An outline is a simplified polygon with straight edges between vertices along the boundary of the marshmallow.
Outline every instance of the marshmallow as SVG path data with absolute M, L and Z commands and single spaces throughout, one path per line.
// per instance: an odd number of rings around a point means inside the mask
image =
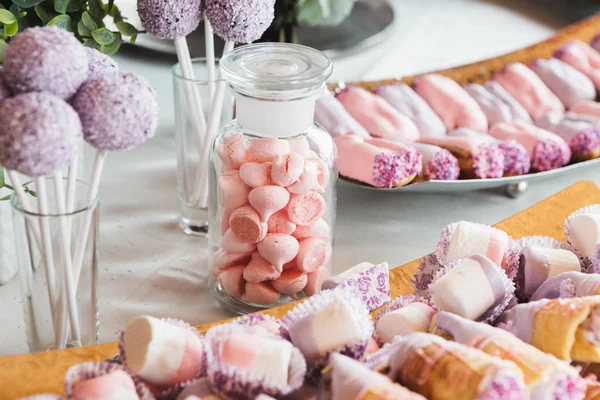
M 279 278 L 281 274 L 281 270 L 278 270 L 275 266 L 260 255 L 258 251 L 252 252 L 252 258 L 249 264 L 244 268 L 243 277 L 247 282 L 257 283 L 271 280 Z
M 469 93 L 478 104 L 486 116 L 490 126 L 500 122 L 508 122 L 516 120 L 522 120 L 526 122 L 532 122 L 528 112 L 519 104 L 517 100 L 513 97 L 496 81 L 487 81 L 484 85 L 472 84 L 465 86 L 465 90 Z
M 272 166 L 271 162 L 260 163 L 254 162 L 247 162 L 242 164 L 239 170 L 240 177 L 246 184 L 252 188 L 268 185 L 272 185 L 271 174 Z
M 352 133 L 364 137 L 370 137 L 369 133 L 359 123 L 344 107 L 340 101 L 334 96 L 331 93 L 327 92 L 316 101 L 314 116 L 315 121 L 325 129 L 333 137 Z
M 236 134 L 225 139 L 223 143 L 218 148 L 217 152 L 224 166 L 231 169 L 238 169 L 241 165 L 247 161 L 247 148 L 246 139 L 240 134 Z
M 237 238 L 231 229 L 228 229 L 223 236 L 221 240 L 221 246 L 223 250 L 229 253 L 245 253 L 254 251 L 256 248 L 256 243 L 251 243 L 243 242 Z
M 530 297 L 544 281 L 564 272 L 577 271 L 582 271 L 578 257 L 570 251 L 561 249 L 548 248 L 532 245 L 527 245 L 522 250 L 518 277 L 522 294 L 526 298 Z
M 288 205 L 288 215 L 291 221 L 300 226 L 312 225 L 314 223 L 324 215 L 326 210 L 326 205 L 325 201 L 321 195 L 315 192 L 310 192 L 306 194 L 295 194 L 291 196 Z
M 250 141 L 249 147 L 250 161 L 259 162 L 259 163 L 270 162 L 276 157 L 280 155 L 284 155 L 288 154 L 290 150 L 288 141 L 286 140 L 274 138 L 255 138 Z
M 262 241 L 258 243 L 257 248 L 261 256 L 274 265 L 277 270 L 281 272 L 284 264 L 290 262 L 298 255 L 299 247 L 299 241 L 290 235 L 276 234 L 268 234 Z
M 251 189 L 240 177 L 238 170 L 224 171 L 218 178 L 217 189 L 217 195 L 219 203 L 225 208 L 234 209 L 247 204 L 249 194 Z
M 324 266 L 329 262 L 331 255 L 331 248 L 328 242 L 318 237 L 305 238 L 299 242 L 299 249 L 296 261 L 298 269 L 305 272 L 313 272 L 318 268 Z
M 306 358 L 308 363 L 312 363 L 321 356 L 329 352 L 338 350 L 347 344 L 356 343 L 362 341 L 362 334 L 358 323 L 354 315 L 355 311 L 349 306 L 347 302 L 340 297 L 336 297 L 320 309 L 309 315 L 294 322 L 289 328 L 289 332 L 292 343 L 303 353 Z
M 294 297 L 305 288 L 308 279 L 307 274 L 300 270 L 296 269 L 289 269 L 282 272 L 280 277 L 272 281 L 271 283 L 274 289 L 278 290 L 280 293 L 288 295 Z
M 261 216 L 261 221 L 266 223 L 272 214 L 284 208 L 288 203 L 290 199 L 290 194 L 286 189 L 279 186 L 262 186 L 251 190 L 248 198 L 250 203 Z
M 220 398 L 211 390 L 208 378 L 202 378 L 187 386 L 185 388 L 177 397 L 176 400 L 193 400 L 194 398 L 202 400 L 220 400 Z
M 146 382 L 161 386 L 167 386 L 186 381 L 196 377 L 201 370 L 204 361 L 205 355 L 201 340 L 197 334 L 190 329 L 186 329 L 168 322 L 148 316 L 142 316 L 132 320 L 124 331 L 123 344 L 127 367 L 134 376 L 138 376 Z
M 245 286 L 245 292 L 241 298 L 244 302 L 249 302 L 261 305 L 269 305 L 274 303 L 278 301 L 280 297 L 280 293 L 267 283 L 263 282 L 257 283 L 247 282 Z
M 268 221 L 268 233 L 274 233 L 291 234 L 296 231 L 297 225 L 290 220 L 288 215 L 287 210 L 283 209 L 278 211 L 271 216 Z
M 509 238 L 507 234 L 501 230 L 482 225 L 464 221 L 459 221 L 452 235 L 450 241 L 450 245 L 445 260 L 439 260 L 443 263 L 449 263 L 474 254 L 483 254 L 496 264 L 502 265 L 504 256 L 509 247 Z
M 285 187 L 289 186 L 297 181 L 304 171 L 304 158 L 298 153 L 293 152 L 286 155 L 278 156 L 273 159 L 273 163 L 271 171 L 271 180 L 277 185 Z
M 261 219 L 257 211 L 250 206 L 243 206 L 233 211 L 229 220 L 229 225 L 231 230 L 240 241 L 248 243 L 256 243 L 262 240 L 267 235 L 268 227 L 266 223 L 261 221 Z
M 139 400 L 134 381 L 124 370 L 116 370 L 105 375 L 86 380 L 82 380 L 74 384 L 72 388 L 72 400 Z
M 244 292 L 244 281 L 243 274 L 245 269 L 244 265 L 236 265 L 226 269 L 219 273 L 218 277 L 218 281 L 221 286 L 226 293 L 233 297 L 238 298 L 242 296 Z
M 376 340 L 372 337 L 370 337 L 368 343 L 367 342 L 366 354 L 368 355 L 373 354 L 379 350 L 380 348 Z
M 293 347 L 288 341 L 241 333 L 230 335 L 224 342 L 222 348 L 221 362 L 226 365 L 244 370 L 250 372 L 263 379 L 275 382 L 281 385 L 287 385 L 288 381 L 288 371 L 291 360 Z
M 596 96 L 596 89 L 593 82 L 582 73 L 570 65 L 556 58 L 538 59 L 533 61 L 529 66 L 541 79 L 558 97 L 567 108 L 569 108 L 580 101 L 589 100 L 594 100 Z
M 305 289 L 304 287 L 304 292 L 307 296 L 311 296 L 320 293 L 322 288 L 323 282 L 330 276 L 329 270 L 325 267 L 320 267 L 315 271 L 307 274 L 307 283 Z
M 314 224 L 305 226 L 297 226 L 295 231 L 292 234 L 292 236 L 296 237 L 298 240 L 316 236 L 317 237 L 328 238 L 330 233 L 329 225 L 322 219 L 318 219 Z
M 385 343 L 391 343 L 396 336 L 404 336 L 414 332 L 427 332 L 430 326 L 432 318 L 435 314 L 435 310 L 427 304 L 419 302 L 413 302 L 399 309 L 384 314 L 377 322 L 375 329 L 377 336 Z
M 594 258 L 595 252 L 597 247 L 600 243 L 600 214 L 591 213 L 589 214 L 583 214 L 572 217 L 568 222 L 569 242 L 572 245 L 584 256 L 590 259 L 590 260 Z

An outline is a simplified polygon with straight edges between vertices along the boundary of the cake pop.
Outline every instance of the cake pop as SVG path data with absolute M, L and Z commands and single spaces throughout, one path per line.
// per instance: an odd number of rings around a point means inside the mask
M 238 43 L 251 43 L 259 39 L 272 22 L 274 17 L 275 0 L 206 0 L 205 4 L 206 10 L 206 17 L 212 25 L 214 32 L 226 41 Z
M 16 93 L 35 91 L 40 92 L 49 92 L 65 100 L 70 98 L 87 78 L 89 65 L 86 51 L 72 33 L 53 27 L 34 27 L 25 30 L 13 38 L 4 53 L 4 71 L 7 85 Z
M 92 79 L 107 73 L 115 72 L 119 70 L 117 63 L 110 57 L 106 55 L 95 49 L 88 47 L 84 47 L 88 57 L 88 79 Z
M 173 40 L 184 38 L 195 30 L 203 17 L 203 4 L 202 0 L 183 1 L 169 0 L 165 1 L 161 0 L 138 0 L 137 5 L 139 15 L 142 26 L 150 33 L 162 39 Z
M 4 100 L 6 98 L 10 97 L 12 94 L 10 90 L 5 81 L 3 69 L 0 69 L 0 101 Z

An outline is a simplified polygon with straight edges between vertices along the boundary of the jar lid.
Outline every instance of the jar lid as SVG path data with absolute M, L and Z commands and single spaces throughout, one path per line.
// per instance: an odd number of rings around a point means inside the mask
M 232 51 L 220 60 L 220 69 L 222 75 L 236 92 L 252 97 L 269 100 L 292 100 L 307 97 L 316 94 L 320 94 L 326 81 L 332 72 L 332 62 L 326 55 L 319 51 L 309 47 L 295 44 L 273 43 L 263 43 L 243 46 Z

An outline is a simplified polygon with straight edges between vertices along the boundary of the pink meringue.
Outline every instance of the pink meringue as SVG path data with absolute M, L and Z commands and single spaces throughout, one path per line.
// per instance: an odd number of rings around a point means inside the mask
M 281 274 L 281 270 L 279 270 L 270 262 L 260 255 L 258 251 L 253 251 L 251 260 L 244 269 L 243 273 L 243 277 L 246 281 L 255 283 L 267 281 L 279 278 Z
M 275 138 L 255 138 L 250 141 L 249 150 L 249 161 L 259 162 L 260 163 L 269 162 L 279 155 L 284 155 L 290 152 L 289 144 L 287 140 Z
M 296 138 L 288 139 L 289 146 L 290 148 L 290 152 L 294 152 L 300 154 L 304 158 L 310 157 L 311 153 L 309 141 L 306 137 L 301 136 Z
M 291 234 L 295 231 L 297 227 L 295 223 L 290 220 L 288 215 L 287 210 L 283 209 L 278 211 L 271 216 L 268 221 L 268 233 L 272 233 Z
M 328 242 L 318 237 L 313 237 L 304 239 L 299 242 L 299 250 L 296 259 L 297 268 L 304 272 L 313 272 L 320 267 L 324 266 L 328 263 L 331 256 L 331 248 Z
M 255 283 L 247 282 L 245 286 L 245 292 L 241 298 L 244 302 L 249 302 L 262 305 L 267 305 L 272 304 L 279 300 L 280 296 L 280 293 L 267 283 L 263 282 L 259 283 Z
M 290 269 L 283 272 L 280 277 L 272 281 L 271 283 L 274 289 L 278 290 L 280 293 L 288 295 L 294 297 L 305 288 L 308 279 L 307 274 L 302 271 L 295 269 Z
M 243 295 L 245 283 L 243 277 L 244 265 L 236 265 L 231 267 L 220 272 L 217 279 L 224 291 L 233 297 L 239 298 Z
M 218 148 L 217 152 L 224 166 L 230 169 L 238 169 L 245 161 L 246 163 L 248 157 L 246 139 L 240 134 L 236 134 L 225 139 L 223 143 Z
M 284 188 L 274 185 L 272 186 L 266 186 L 258 187 L 252 190 L 249 195 L 249 202 L 258 212 L 261 216 L 261 221 L 266 223 L 272 214 L 284 208 L 288 203 L 290 199 L 290 193 Z
M 318 219 L 314 224 L 305 226 L 297 226 L 296 230 L 291 234 L 299 240 L 304 239 L 310 237 L 315 237 L 328 238 L 330 233 L 330 229 L 328 224 L 322 219 Z
M 240 166 L 239 173 L 240 177 L 249 187 L 254 188 L 267 185 L 273 185 L 271 178 L 272 163 L 270 162 L 261 163 L 251 162 L 246 162 Z
M 298 225 L 304 226 L 313 224 L 325 214 L 326 209 L 326 205 L 325 201 L 321 195 L 315 192 L 310 192 L 305 194 L 296 194 L 292 195 L 288 204 L 288 215 L 291 221 Z
M 299 154 L 294 152 L 288 153 L 290 154 L 275 157 L 273 160 L 271 172 L 271 180 L 277 185 L 285 187 L 289 186 L 297 181 L 304 171 L 304 158 Z
M 229 220 L 229 225 L 231 230 L 240 241 L 248 243 L 257 243 L 267 235 L 268 227 L 266 223 L 261 221 L 260 215 L 255 209 L 250 206 L 243 206 L 233 211 Z
M 307 274 L 308 277 L 306 287 L 304 288 L 304 292 L 307 296 L 311 296 L 320 293 L 323 282 L 329 277 L 329 270 L 325 267 L 321 267 L 313 272 Z
M 276 269 L 280 272 L 283 270 L 283 265 L 293 260 L 298 255 L 299 247 L 299 241 L 290 235 L 276 234 L 268 234 L 262 241 L 257 244 L 257 249 L 261 256 L 269 262 L 274 265 Z
M 217 189 L 217 195 L 219 203 L 225 208 L 234 209 L 247 204 L 249 195 L 251 188 L 244 183 L 237 170 L 224 171 L 218 178 Z
M 256 248 L 256 244 L 244 242 L 238 239 L 232 231 L 231 229 L 228 229 L 223 236 L 221 240 L 221 248 L 225 251 L 229 253 L 245 253 L 254 251 Z

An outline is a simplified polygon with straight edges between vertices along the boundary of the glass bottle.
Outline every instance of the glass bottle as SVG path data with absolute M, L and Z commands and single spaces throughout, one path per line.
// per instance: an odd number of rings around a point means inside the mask
M 265 43 L 245 46 L 234 50 L 221 60 L 221 74 L 233 90 L 236 98 L 236 119 L 221 128 L 211 151 L 210 168 L 209 230 L 210 268 L 209 288 L 216 299 L 239 314 L 279 305 L 294 299 L 318 293 L 322 281 L 330 274 L 336 204 L 337 158 L 335 145 L 330 135 L 313 121 L 315 101 L 326 90 L 325 82 L 332 72 L 332 63 L 323 53 L 308 47 L 290 44 Z

